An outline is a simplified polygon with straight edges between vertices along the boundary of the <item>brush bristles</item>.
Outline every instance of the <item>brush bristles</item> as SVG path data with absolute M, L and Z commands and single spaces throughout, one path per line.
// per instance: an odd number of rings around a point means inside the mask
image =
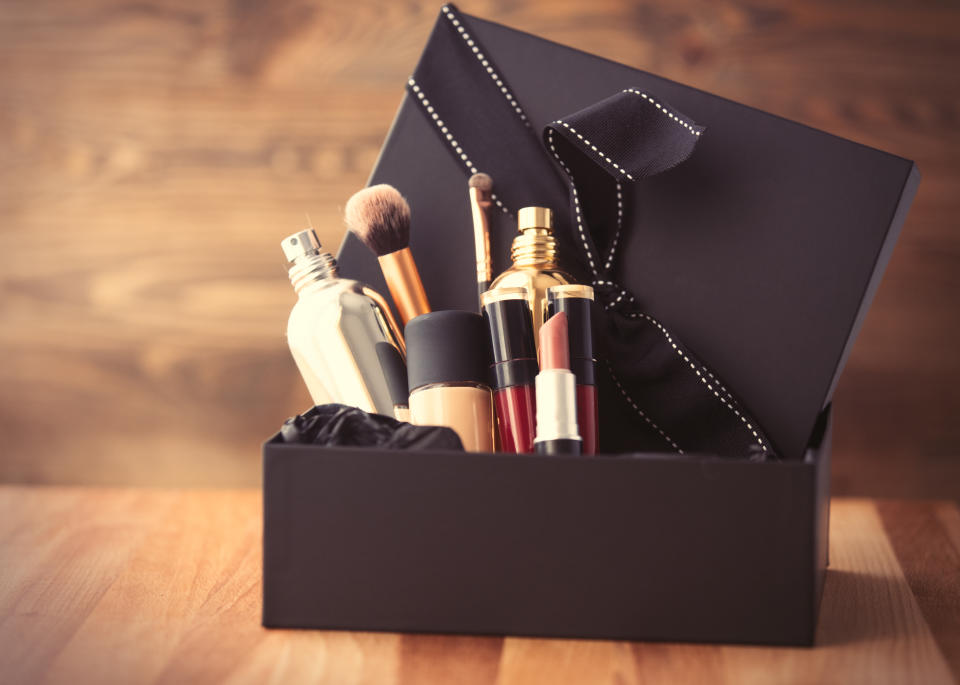
M 471 176 L 468 182 L 468 186 L 472 188 L 477 188 L 484 192 L 491 192 L 493 185 L 493 179 L 488 174 L 480 172 L 481 173 L 476 173 Z
M 410 208 L 407 202 L 395 188 L 385 183 L 366 188 L 354 194 L 348 201 L 345 208 L 345 221 L 348 229 L 356 235 L 371 251 L 380 256 L 408 247 L 410 227 Z

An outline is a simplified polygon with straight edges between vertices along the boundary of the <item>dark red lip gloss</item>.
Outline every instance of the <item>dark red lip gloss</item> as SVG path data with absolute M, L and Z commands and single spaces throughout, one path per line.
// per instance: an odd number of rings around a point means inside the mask
M 483 293 L 481 299 L 483 311 L 486 319 L 492 347 L 494 400 L 501 452 L 533 453 L 536 428 L 536 405 L 534 384 L 538 369 L 537 355 L 527 291 L 525 288 L 500 288 Z
M 598 439 L 598 400 L 596 390 L 596 360 L 594 355 L 591 312 L 594 300 L 593 288 L 587 285 L 571 284 L 548 287 L 547 292 L 547 316 L 551 317 L 560 312 L 566 313 L 568 324 L 570 369 L 576 377 L 577 422 L 582 440 L 582 455 L 592 455 L 596 454 Z

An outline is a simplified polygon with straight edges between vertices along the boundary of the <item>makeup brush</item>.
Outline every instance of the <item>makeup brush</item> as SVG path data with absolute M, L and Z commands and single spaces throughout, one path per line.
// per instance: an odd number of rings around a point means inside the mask
M 469 194 L 473 223 L 477 269 L 478 291 L 478 296 L 482 295 L 489 288 L 492 276 L 490 249 L 490 218 L 488 213 L 493 203 L 492 198 L 493 179 L 487 174 L 481 172 L 473 174 L 468 181 Z M 482 302 L 480 306 L 482 312 Z
M 378 184 L 357 192 L 348 201 L 345 208 L 345 221 L 348 229 L 362 241 L 377 256 L 388 288 L 404 323 L 417 316 L 431 311 L 420 276 L 409 248 L 410 218 L 410 206 L 398 191 L 388 184 Z

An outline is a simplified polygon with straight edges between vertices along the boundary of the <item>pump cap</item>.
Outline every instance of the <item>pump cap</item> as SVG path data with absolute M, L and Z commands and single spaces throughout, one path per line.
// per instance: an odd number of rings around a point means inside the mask
M 310 254 L 315 254 L 322 250 L 322 246 L 314 230 L 308 229 L 291 235 L 282 240 L 281 245 L 284 254 L 288 262 L 292 262 L 299 257 Z

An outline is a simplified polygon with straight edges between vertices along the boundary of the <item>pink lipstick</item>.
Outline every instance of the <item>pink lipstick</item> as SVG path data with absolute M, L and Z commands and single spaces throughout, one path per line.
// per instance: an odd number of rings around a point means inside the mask
M 535 452 L 539 454 L 570 455 L 580 455 L 583 446 L 577 423 L 577 406 L 576 377 L 570 370 L 570 359 L 567 314 L 559 312 L 546 321 L 540 328 L 540 372 L 536 378 L 536 437 L 534 443 Z
M 547 317 L 551 316 L 559 312 L 564 312 L 568 319 L 570 369 L 576 377 L 578 413 L 577 417 L 578 427 L 582 440 L 582 455 L 592 455 L 596 454 L 598 439 L 598 401 L 595 376 L 596 361 L 594 357 L 591 316 L 594 298 L 593 288 L 587 285 L 571 284 L 554 286 L 547 288 Z

